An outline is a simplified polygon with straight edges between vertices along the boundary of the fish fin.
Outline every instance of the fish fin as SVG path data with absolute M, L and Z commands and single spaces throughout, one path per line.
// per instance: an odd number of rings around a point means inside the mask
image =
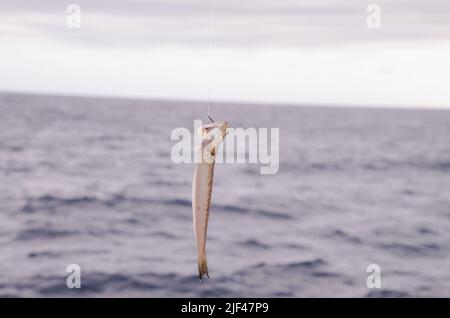
M 203 256 L 198 258 L 198 265 L 199 277 L 200 281 L 202 281 L 203 276 L 205 276 L 209 279 L 208 269 L 207 264 L 206 256 Z

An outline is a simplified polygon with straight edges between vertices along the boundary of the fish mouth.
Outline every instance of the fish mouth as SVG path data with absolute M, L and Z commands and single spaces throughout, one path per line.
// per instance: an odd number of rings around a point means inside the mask
M 217 128 L 222 136 L 223 139 L 229 132 L 229 125 L 227 121 L 219 121 L 221 122 L 216 122 L 209 124 L 203 125 L 199 127 L 198 128 L 197 132 L 204 138 L 207 136 L 205 135 L 209 133 L 213 130 Z

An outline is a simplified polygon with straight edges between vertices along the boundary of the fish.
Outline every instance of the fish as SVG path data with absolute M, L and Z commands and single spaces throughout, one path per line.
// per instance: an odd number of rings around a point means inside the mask
M 221 121 L 199 127 L 199 132 L 203 138 L 201 144 L 196 150 L 198 160 L 194 172 L 192 194 L 193 222 L 194 235 L 197 244 L 198 268 L 198 274 L 201 282 L 204 276 L 209 277 L 206 254 L 206 241 L 208 224 L 211 202 L 214 175 L 215 161 L 217 150 L 228 132 L 229 123 L 225 121 Z

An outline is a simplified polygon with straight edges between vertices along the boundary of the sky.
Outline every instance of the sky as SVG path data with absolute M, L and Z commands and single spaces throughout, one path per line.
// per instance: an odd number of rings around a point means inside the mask
M 0 0 L 0 91 L 168 99 L 334 105 L 439 108 L 450 108 L 450 0 L 386 0 L 380 1 L 346 0 L 92 0 L 77 1 L 47 0 Z M 66 9 L 71 4 L 77 4 L 81 10 L 81 28 L 68 28 L 67 21 L 74 15 Z M 368 9 L 369 4 L 376 4 L 380 10 L 380 28 L 368 28 L 367 20 L 374 12 Z

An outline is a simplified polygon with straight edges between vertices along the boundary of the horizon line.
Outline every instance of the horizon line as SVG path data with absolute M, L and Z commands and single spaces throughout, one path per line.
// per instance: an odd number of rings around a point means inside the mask
M 450 111 L 450 106 L 442 106 L 432 105 L 428 106 L 418 105 L 407 105 L 401 104 L 397 105 L 379 104 L 380 105 L 372 104 L 336 103 L 330 104 L 309 102 L 291 102 L 247 100 L 235 100 L 231 99 L 227 100 L 210 99 L 212 100 L 202 99 L 167 97 L 161 97 L 117 95 L 96 94 L 74 93 L 48 92 L 27 90 L 21 91 L 0 89 L 0 95 L 23 95 L 43 97 L 60 97 L 87 99 L 110 99 L 136 101 L 141 101 L 164 102 L 168 103 L 173 102 L 181 102 L 189 104 L 193 104 L 198 103 L 202 104 L 238 106 L 243 104 L 251 106 L 265 106 L 282 107 L 329 108 L 372 109 L 401 110 L 411 110 Z

